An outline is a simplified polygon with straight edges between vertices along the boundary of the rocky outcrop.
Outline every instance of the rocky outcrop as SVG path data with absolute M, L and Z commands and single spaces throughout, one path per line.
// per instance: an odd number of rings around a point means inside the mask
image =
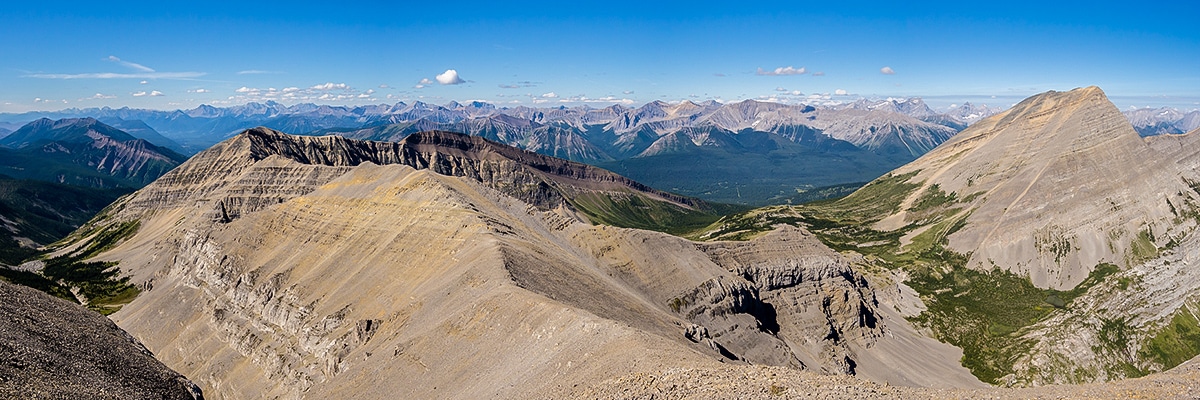
M 128 398 L 203 399 L 200 388 L 183 376 L 163 365 L 142 345 L 106 318 L 96 313 L 33 289 L 0 281 L 0 396 L 6 398 Z

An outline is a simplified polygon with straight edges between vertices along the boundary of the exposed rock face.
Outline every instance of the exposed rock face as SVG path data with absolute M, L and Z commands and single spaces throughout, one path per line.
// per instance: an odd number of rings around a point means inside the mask
M 504 183 L 520 176 L 542 179 L 562 194 L 604 189 L 638 195 L 632 183 L 605 172 L 492 145 L 460 135 L 416 135 L 402 143 L 364 143 L 334 137 L 298 138 L 256 129 L 197 156 L 166 177 L 118 203 L 107 221 L 141 220 L 139 233 L 97 258 L 115 261 L 147 290 L 113 317 L 167 362 L 197 379 L 213 398 L 377 396 L 483 398 L 544 396 L 631 372 L 748 362 L 808 368 L 831 373 L 855 372 L 901 385 L 979 385 L 957 362 L 955 350 L 917 335 L 902 319 L 879 312 L 865 280 L 803 230 L 789 229 L 750 242 L 698 244 L 663 233 L 584 224 L 569 210 L 529 204 L 552 197 L 509 196 Z M 890 343 L 922 343 L 904 356 L 921 367 L 882 375 L 868 366 L 901 356 Z
M 428 132 L 411 135 L 399 142 L 378 142 L 351 140 L 336 136 L 313 137 L 288 135 L 264 128 L 254 128 L 195 156 L 194 160 L 167 175 L 126 205 L 135 212 L 179 206 L 183 203 L 201 198 L 214 207 L 205 212 L 214 219 L 226 221 L 309 192 L 355 166 L 366 163 L 379 165 L 400 164 L 448 175 L 469 178 L 543 209 L 570 208 L 570 200 L 582 195 L 593 194 L 623 198 L 636 197 L 645 201 L 659 203 L 683 213 L 698 212 L 708 206 L 697 200 L 656 190 L 610 172 L 585 165 L 528 152 L 469 136 L 447 132 Z M 219 190 L 220 196 L 207 196 Z M 283 166 L 295 162 L 299 167 Z
M 166 367 L 139 343 L 106 318 L 81 306 L 63 301 L 36 290 L 0 281 L 0 398 L 75 398 L 116 399 L 129 398 L 202 399 L 201 390 L 188 379 Z
M 1181 178 L 1178 168 L 1166 164 L 1162 155 L 1143 142 L 1115 106 L 1110 103 L 1099 88 L 1091 87 L 1064 92 L 1050 92 L 1029 98 L 1005 112 L 979 122 L 920 159 L 896 170 L 895 175 L 918 172 L 910 181 L 922 185 L 902 202 L 901 211 L 879 224 L 882 228 L 895 229 L 920 217 L 906 211 L 934 186 L 961 199 L 973 199 L 962 207 L 969 214 L 966 225 L 948 238 L 951 249 L 971 256 L 969 266 L 988 270 L 997 267 L 1030 277 L 1036 286 L 1068 290 L 1082 281 L 1101 262 L 1129 266 L 1138 259 L 1133 243 L 1142 235 L 1159 246 L 1195 227 L 1195 221 L 1176 221 L 1200 198 Z
M 1080 284 L 1103 263 L 1115 265 L 1111 276 L 1099 275 L 1083 295 L 1046 313 L 1047 317 L 1017 334 L 1020 355 L 1011 360 L 1014 370 L 1003 382 L 1019 386 L 1104 381 L 1162 371 L 1200 352 L 1192 322 L 1200 305 L 1200 278 L 1190 265 L 1200 261 L 1200 239 L 1195 234 L 1200 218 L 1200 137 L 1195 133 L 1142 138 L 1097 87 L 1088 87 L 1065 92 L 1050 92 L 1031 97 L 1008 111 L 976 123 L 932 152 L 892 173 L 891 177 L 908 176 L 907 182 L 915 186 L 895 212 L 875 225 L 887 231 L 911 224 L 925 225 L 901 240 L 909 240 L 930 226 L 921 207 L 941 207 L 966 222 L 948 230 L 948 248 L 969 256 L 966 267 L 988 271 L 998 268 L 1028 277 L 1036 287 L 1068 291 Z

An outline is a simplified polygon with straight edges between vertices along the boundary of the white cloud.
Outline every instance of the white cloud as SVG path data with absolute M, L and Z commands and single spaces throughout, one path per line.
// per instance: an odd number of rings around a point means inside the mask
M 541 97 L 544 98 L 556 98 L 559 96 L 554 92 L 547 92 L 549 93 L 542 94 Z
M 133 92 L 130 94 L 134 97 L 143 97 L 148 95 L 149 94 L 145 91 L 141 91 L 137 92 Z
M 422 89 L 426 87 L 426 85 L 424 84 L 418 84 L 413 87 L 415 89 Z
M 91 100 L 108 99 L 112 99 L 118 97 L 114 95 L 107 95 L 99 93 L 93 94 L 95 95 L 79 100 Z
M 624 93 L 623 94 L 629 95 L 630 94 L 634 94 L 634 91 L 632 90 L 627 90 L 622 92 Z
M 784 92 L 789 91 L 785 88 L 781 87 L 777 87 L 776 89 L 775 87 L 775 91 Z
M 163 96 L 165 95 L 161 92 L 156 90 L 149 92 L 149 96 L 156 97 Z
M 843 96 L 848 95 L 848 93 L 846 90 L 842 89 L 837 89 L 834 91 L 834 95 Z
M 375 93 L 375 90 L 371 89 L 369 89 L 363 93 L 370 95 Z
M 320 90 L 324 91 L 335 90 L 347 90 L 351 88 L 345 83 L 336 83 L 328 82 L 324 84 L 320 84 L 310 87 L 311 90 Z
M 437 82 L 443 85 L 453 85 L 460 84 L 465 82 L 459 76 L 456 70 L 452 69 L 448 69 L 443 73 L 436 76 L 435 78 Z
M 888 66 L 885 66 L 880 69 L 880 73 L 887 75 L 893 75 L 896 73 L 892 68 Z
M 235 90 L 236 93 L 256 93 L 260 92 L 260 89 L 254 88 L 250 88 L 244 86 L 240 88 Z
M 802 92 L 798 90 L 795 90 L 791 92 L 792 95 L 797 96 L 802 96 L 803 94 Z
M 756 75 L 765 76 L 774 76 L 797 75 L 801 75 L 806 73 L 807 71 L 805 67 L 795 68 L 791 66 L 785 67 L 780 67 L 770 71 L 760 68 L 756 71 Z
M 301 88 L 295 87 L 287 87 L 283 89 L 282 90 L 283 93 L 292 93 L 299 92 Z
M 189 93 L 208 93 L 211 91 L 210 90 L 202 88 L 198 88 L 200 89 L 188 90 Z
M 812 76 L 825 76 L 825 72 L 821 71 L 820 71 L 812 73 Z
M 430 79 L 426 78 L 422 78 L 418 83 L 418 85 L 430 85 L 434 83 L 434 81 Z
M 139 83 L 143 85 L 148 84 L 148 81 L 144 80 L 140 81 Z
M 45 79 L 63 79 L 67 80 L 74 79 L 178 79 L 183 80 L 197 78 L 206 75 L 206 73 L 200 72 L 149 72 L 145 73 L 92 73 L 70 74 L 30 74 L 22 76 L 27 77 Z
M 378 87 L 382 89 L 386 89 L 391 87 L 390 86 L 386 84 L 380 84 Z

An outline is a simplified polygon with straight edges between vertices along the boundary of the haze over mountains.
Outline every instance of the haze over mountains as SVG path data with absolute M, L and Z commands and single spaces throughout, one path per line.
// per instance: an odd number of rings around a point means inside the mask
M 796 106 L 750 100 L 737 103 L 651 102 L 637 108 L 615 105 L 608 107 L 500 108 L 484 102 L 452 103 L 441 106 L 424 103 L 347 107 L 306 104 L 254 103 L 226 108 L 203 106 L 190 110 L 172 112 L 126 109 L 90 109 L 3 116 L 2 120 L 17 120 L 40 116 L 58 117 L 88 115 L 133 129 L 149 141 L 159 132 L 186 150 L 199 151 L 242 130 L 259 125 L 294 134 L 336 134 L 357 139 L 397 141 L 414 132 L 444 130 L 479 136 L 539 153 L 600 166 L 663 189 L 715 201 L 755 205 L 822 198 L 845 190 L 822 193 L 811 190 L 828 186 L 861 184 L 930 150 L 968 124 L 969 120 L 994 111 L 984 108 L 962 117 L 934 112 L 919 99 L 864 101 L 838 107 Z M 148 130 L 134 126 L 140 120 Z M 698 158 L 709 162 L 696 164 Z

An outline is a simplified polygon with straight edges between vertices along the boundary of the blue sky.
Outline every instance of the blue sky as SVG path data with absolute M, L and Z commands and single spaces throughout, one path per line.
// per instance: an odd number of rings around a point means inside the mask
M 922 97 L 937 107 L 967 100 L 1005 106 L 1034 93 L 1098 84 L 1120 106 L 1172 106 L 1184 109 L 1200 108 L 1200 31 L 1193 26 L 1200 2 L 1145 2 L 1109 5 L 1102 2 L 903 3 L 707 2 L 321 2 L 246 2 L 64 2 L 19 4 L 15 0 L 0 7 L 0 113 L 102 106 L 171 109 L 270 100 L 352 105 L 423 101 L 441 104 L 451 101 L 483 100 L 500 105 L 642 104 L 650 101 L 772 99 L 790 102 L 852 100 L 859 97 Z M 444 73 L 456 70 L 458 80 Z

